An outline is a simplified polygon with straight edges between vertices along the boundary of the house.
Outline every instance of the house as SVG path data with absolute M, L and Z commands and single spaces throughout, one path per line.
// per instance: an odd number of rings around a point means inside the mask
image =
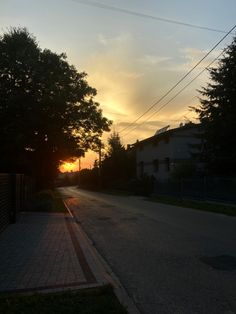
M 198 134 L 200 134 L 200 125 L 198 124 L 189 123 L 170 130 L 168 126 L 157 131 L 155 135 L 149 138 L 139 141 L 135 144 L 136 152 L 136 170 L 137 178 L 141 178 L 144 176 L 151 176 L 160 181 L 165 181 L 169 179 L 171 171 L 178 165 L 186 162 L 192 160 L 194 152 L 197 152 L 199 146 L 201 146 L 201 140 Z

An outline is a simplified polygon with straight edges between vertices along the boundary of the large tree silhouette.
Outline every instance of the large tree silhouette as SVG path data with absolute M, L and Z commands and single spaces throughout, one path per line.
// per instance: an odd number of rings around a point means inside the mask
M 236 91 L 236 37 L 233 41 L 225 50 L 223 58 L 218 62 L 218 66 L 209 70 L 211 80 L 206 87 L 201 90 L 200 92 L 202 96 L 201 101 L 201 107 L 195 111 L 197 111 L 203 127 L 204 145 L 203 158 L 206 163 L 210 173 L 222 175 L 236 175 Z
M 98 103 L 94 101 L 96 90 L 88 85 L 86 78 L 86 73 L 77 71 L 75 67 L 68 64 L 65 54 L 54 53 L 47 49 L 43 50 L 39 47 L 34 37 L 26 29 L 14 28 L 0 37 L 0 124 L 1 128 L 0 137 L 1 142 L 0 171 L 15 171 L 20 172 L 24 171 L 37 177 L 39 181 L 44 182 L 53 178 L 57 170 L 60 160 L 75 156 L 81 156 L 87 149 L 95 147 L 103 131 L 108 131 L 111 123 L 103 115 Z

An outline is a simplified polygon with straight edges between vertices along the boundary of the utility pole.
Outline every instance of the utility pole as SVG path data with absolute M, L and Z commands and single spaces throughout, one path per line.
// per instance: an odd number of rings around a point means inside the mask
M 99 165 L 98 170 L 98 174 L 99 188 L 103 187 L 102 186 L 101 173 L 101 155 L 102 143 L 100 139 L 99 140 L 98 146 L 99 145 L 98 149 L 99 147 L 98 152 L 98 156 L 99 154 L 98 159 L 99 159 L 98 162 L 98 167 Z

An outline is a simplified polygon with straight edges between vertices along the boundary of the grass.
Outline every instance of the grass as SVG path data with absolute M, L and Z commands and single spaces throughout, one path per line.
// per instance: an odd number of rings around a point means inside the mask
M 62 200 L 62 198 L 58 192 L 53 190 L 43 190 L 41 191 L 36 193 L 29 202 L 28 206 L 30 211 L 47 212 L 53 212 L 66 213 L 67 211 Z
M 11 295 L 0 296 L 0 313 L 9 314 L 65 314 L 63 313 L 70 314 L 74 313 L 85 314 L 128 314 L 124 307 L 120 304 L 113 291 L 111 286 L 108 285 L 103 287 L 83 290 L 75 292 L 66 292 L 54 294 L 19 295 L 9 296 Z
M 159 202 L 161 203 L 184 207 L 191 208 L 199 210 L 211 212 L 224 214 L 230 216 L 236 216 L 236 206 L 231 205 L 217 204 L 206 202 L 201 202 L 189 200 L 181 200 L 177 198 L 166 196 L 160 196 L 156 197 L 150 197 L 149 199 L 150 201 Z

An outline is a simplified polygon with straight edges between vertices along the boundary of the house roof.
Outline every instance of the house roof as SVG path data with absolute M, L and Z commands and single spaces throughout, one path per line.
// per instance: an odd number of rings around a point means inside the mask
M 198 130 L 199 130 L 200 124 L 188 123 L 183 126 L 171 129 L 168 130 L 159 134 L 157 134 L 153 136 L 140 141 L 138 141 L 132 146 L 137 146 L 149 143 L 155 141 L 159 141 L 166 138 L 167 137 L 169 137 L 173 135 L 177 132 L 179 132 L 193 129 Z

